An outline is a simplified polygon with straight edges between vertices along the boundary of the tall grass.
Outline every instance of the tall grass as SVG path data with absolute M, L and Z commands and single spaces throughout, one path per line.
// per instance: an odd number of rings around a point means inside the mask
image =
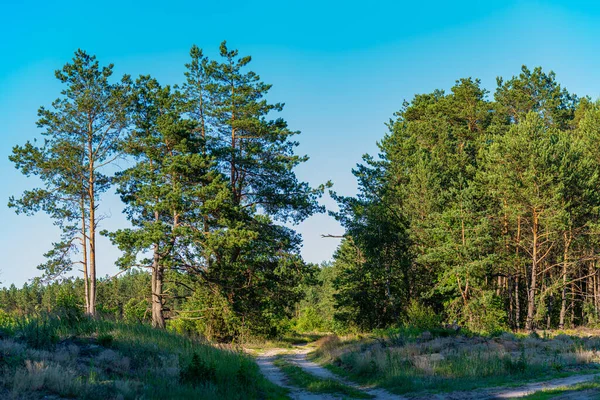
M 600 340 L 596 338 L 576 338 L 563 335 L 555 338 L 517 337 L 508 333 L 499 337 L 463 336 L 459 335 L 440 337 L 429 332 L 421 335 L 408 331 L 394 331 L 390 336 L 359 340 L 330 336 L 320 340 L 314 356 L 334 370 L 360 382 L 381 385 L 397 393 L 428 391 L 470 390 L 478 387 L 504 384 L 508 382 L 556 376 L 583 368 L 596 368 L 600 358 Z
M 198 338 L 191 338 L 143 325 L 86 318 L 70 320 L 48 315 L 41 315 L 36 317 L 11 319 L 7 318 L 0 319 L 0 330 L 4 339 L 0 340 L 0 365 L 5 372 L 0 380 L 1 385 L 16 396 L 27 396 L 27 392 L 46 393 L 69 397 L 76 393 L 78 398 L 133 399 L 137 398 L 160 399 L 170 398 L 177 399 L 275 399 L 284 397 L 285 393 L 265 380 L 253 360 L 238 349 L 226 346 L 216 347 Z

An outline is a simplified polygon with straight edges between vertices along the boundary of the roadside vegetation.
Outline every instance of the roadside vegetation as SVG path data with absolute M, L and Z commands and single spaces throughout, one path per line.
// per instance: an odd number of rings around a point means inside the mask
M 292 385 L 305 389 L 310 392 L 315 393 L 336 394 L 341 395 L 345 398 L 368 399 L 373 397 L 368 394 L 332 379 L 323 379 L 315 376 L 305 371 L 301 368 L 291 362 L 286 360 L 284 356 L 279 356 L 274 363 L 286 376 Z
M 361 338 L 354 335 L 340 338 L 334 335 L 325 337 L 317 341 L 318 347 L 312 358 L 339 374 L 361 383 L 382 386 L 397 394 L 470 390 L 477 388 L 513 384 L 531 380 L 542 380 L 565 376 L 575 373 L 600 373 L 600 336 L 558 334 L 554 336 L 518 335 L 507 333 L 494 337 L 471 334 L 460 334 L 450 330 L 422 331 L 406 328 L 398 328 Z
M 286 398 L 285 390 L 270 383 L 262 376 L 252 358 L 231 346 L 215 346 L 199 338 L 184 337 L 175 333 L 156 329 L 146 325 L 82 318 L 42 315 L 36 317 L 14 318 L 3 315 L 0 324 L 0 365 L 2 372 L 0 379 L 0 397 L 10 399 L 39 399 L 54 396 L 61 398 L 96 399 L 169 399 L 281 399 Z

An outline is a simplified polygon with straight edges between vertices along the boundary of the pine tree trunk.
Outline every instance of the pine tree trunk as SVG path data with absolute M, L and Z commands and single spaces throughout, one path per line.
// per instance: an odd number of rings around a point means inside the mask
M 534 327 L 535 305 L 535 298 L 537 274 L 538 260 L 538 243 L 539 237 L 538 233 L 539 225 L 538 216 L 535 209 L 533 213 L 532 240 L 533 238 L 532 247 L 532 256 L 530 280 L 530 284 L 528 294 L 527 318 L 526 323 L 526 330 L 533 331 Z
M 96 228 L 95 209 L 95 192 L 94 155 L 91 138 L 88 142 L 89 171 L 88 182 L 89 220 L 89 265 L 90 269 L 89 290 L 89 314 L 92 316 L 96 316 L 96 258 L 95 235 Z
M 519 330 L 521 326 L 520 321 L 521 316 L 520 299 L 519 295 L 520 287 L 519 283 L 520 281 L 520 275 L 522 271 L 519 267 L 519 255 L 521 235 L 521 218 L 520 215 L 517 219 L 517 231 L 515 256 L 517 263 L 516 269 L 517 273 L 515 277 L 515 321 L 516 329 Z
M 152 304 L 151 308 L 152 314 L 152 326 L 156 328 L 165 329 L 165 322 L 163 310 L 163 301 L 162 297 L 163 281 L 163 269 L 160 265 L 160 258 L 158 250 L 158 244 L 155 244 L 154 249 L 151 284 L 152 286 Z
M 90 222 L 89 233 L 90 231 L 89 240 L 90 277 L 89 282 L 89 314 L 92 316 L 96 316 L 96 259 L 95 236 L 95 207 L 93 195 L 93 182 L 92 180 L 90 191 L 92 195 L 90 199 L 90 213 L 89 220 Z
M 568 261 L 568 257 L 570 242 L 570 237 L 568 237 L 566 231 L 564 234 L 564 246 L 563 257 L 562 280 L 561 305 L 560 315 L 559 320 L 559 329 L 564 329 L 566 312 L 567 298 L 567 281 Z
M 516 276 L 515 281 L 515 322 L 516 330 L 519 330 L 521 326 L 520 323 L 520 319 L 521 313 L 520 308 L 519 287 L 519 276 Z
M 81 228 L 81 235 L 82 253 L 83 275 L 84 288 L 85 308 L 85 312 L 87 315 L 91 315 L 90 310 L 89 287 L 88 264 L 88 252 L 87 247 L 88 247 L 86 222 L 85 203 L 85 197 L 82 193 L 81 200 L 81 204 L 80 206 L 82 215 Z
M 573 281 L 570 286 L 571 286 L 571 295 L 570 308 L 571 312 L 570 319 L 570 326 L 574 328 L 575 322 L 575 284 Z

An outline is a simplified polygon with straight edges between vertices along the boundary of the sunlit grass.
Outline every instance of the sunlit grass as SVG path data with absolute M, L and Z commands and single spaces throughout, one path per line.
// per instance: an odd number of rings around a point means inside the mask
M 287 398 L 285 390 L 270 383 L 261 374 L 254 360 L 237 348 L 224 346 L 217 347 L 199 338 L 190 338 L 167 331 L 154 329 L 150 326 L 84 318 L 69 320 L 48 316 L 35 318 L 4 320 L 0 327 L 4 340 L 0 340 L 0 365 L 4 370 L 0 383 L 5 389 L 24 397 L 31 393 L 43 393 L 68 397 L 76 393 L 78 398 L 133 399 L 137 398 L 158 399 L 172 398 L 183 399 L 280 399 Z

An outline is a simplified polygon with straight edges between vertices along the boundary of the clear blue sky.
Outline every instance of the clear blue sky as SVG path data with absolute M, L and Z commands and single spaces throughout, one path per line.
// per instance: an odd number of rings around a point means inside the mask
M 268 1 L 210 1 L 130 2 L 125 0 L 96 2 L 74 1 L 53 2 L 0 0 L 0 55 L 0 170 L 3 180 L 0 190 L 0 267 L 2 284 L 20 284 L 39 273 L 35 268 L 52 241 L 58 239 L 58 232 L 46 216 L 17 216 L 6 205 L 8 198 L 37 183 L 20 175 L 7 160 L 13 146 L 40 135 L 35 125 L 37 107 L 50 104 L 61 91 L 53 75 L 79 47 L 97 55 L 101 63 L 115 63 L 117 74 L 151 74 L 168 84 L 180 82 L 190 46 L 195 43 L 213 56 L 223 38 L 243 54 L 253 55 L 252 67 L 267 82 L 274 84 L 270 100 L 286 102 L 285 116 L 293 129 L 302 130 L 300 151 L 312 157 L 298 172 L 301 178 L 315 184 L 331 179 L 339 193 L 350 195 L 357 191 L 351 170 L 365 152 L 376 153 L 376 143 L 385 132 L 384 122 L 416 93 L 449 88 L 458 77 L 480 77 L 485 87 L 493 90 L 496 77 L 517 74 L 522 64 L 555 70 L 560 82 L 573 92 L 597 98 L 600 93 L 600 7 L 595 3 L 508 1 L 496 2 L 400 1 Z M 337 244 L 336 240 L 319 238 L 322 233 L 340 234 L 343 230 L 328 215 L 315 216 L 297 227 L 304 237 L 303 257 L 315 263 L 330 258 Z M 109 194 L 100 209 L 111 216 L 102 223 L 102 228 L 113 229 L 126 224 L 118 198 Z M 114 274 L 117 251 L 103 238 L 99 244 L 99 274 Z M 327 197 L 324 204 L 335 207 Z

